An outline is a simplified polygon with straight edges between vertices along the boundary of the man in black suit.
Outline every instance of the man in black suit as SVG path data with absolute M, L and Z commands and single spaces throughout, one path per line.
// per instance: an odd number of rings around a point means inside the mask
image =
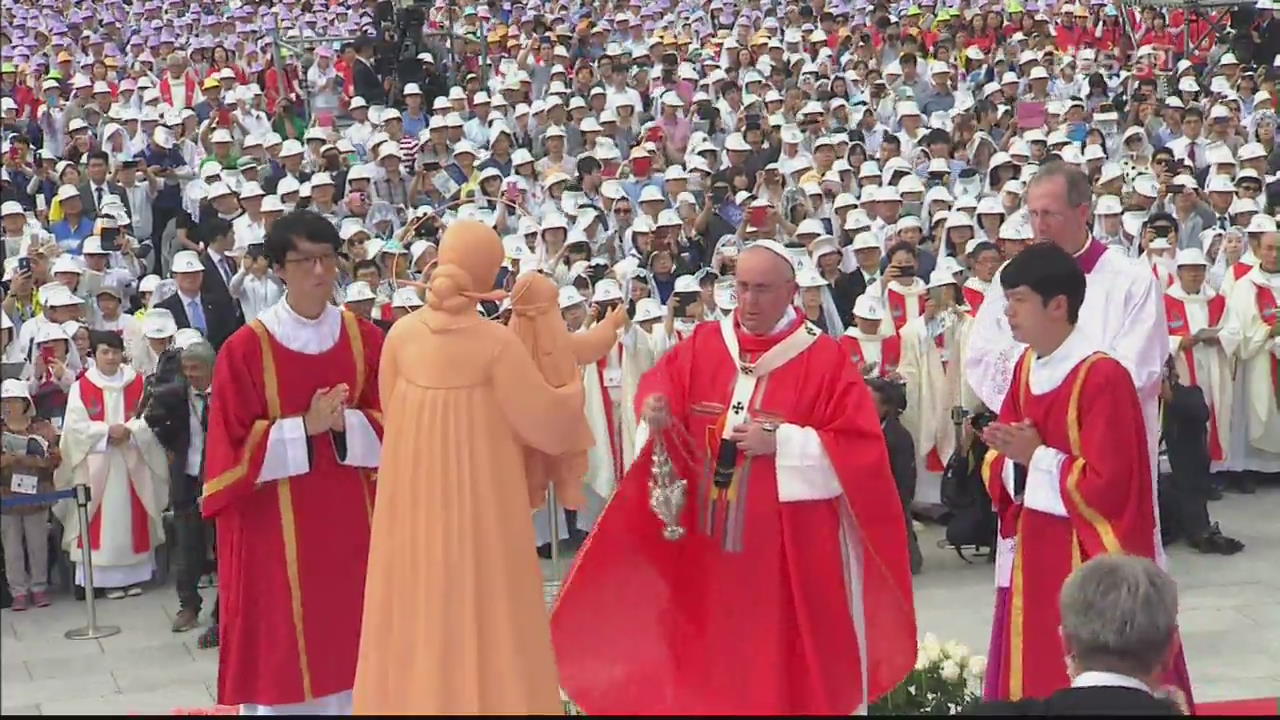
M 977 704 L 969 712 L 985 715 L 1184 715 L 1179 701 L 1157 696 L 1152 689 L 1160 689 L 1177 648 L 1177 588 L 1173 579 L 1148 558 L 1125 555 L 1101 555 L 1078 567 L 1065 581 L 1060 595 L 1062 639 L 1072 686 L 1058 691 L 1047 698 Z
M 234 246 L 234 234 L 232 222 L 213 214 L 209 217 L 203 217 L 197 227 L 198 241 L 204 243 L 205 249 L 200 255 L 204 273 L 201 290 L 202 294 L 212 297 L 224 298 L 236 313 L 238 319 L 242 317 L 241 310 L 238 303 L 233 300 L 228 286 L 238 270 L 236 261 L 227 254 Z
M 215 570 L 208 558 L 207 547 L 212 528 L 202 517 L 198 502 L 202 491 L 204 464 L 204 440 L 208 423 L 212 375 L 215 351 L 209 343 L 199 340 L 180 350 L 181 374 L 164 382 L 156 389 L 143 417 L 170 456 L 170 495 L 174 519 L 174 551 L 177 562 L 176 585 L 179 601 L 179 610 L 172 624 L 172 632 L 184 632 L 197 626 L 203 600 L 197 590 L 200 577 Z
M 109 158 L 106 152 L 98 150 L 87 153 L 86 180 L 80 184 L 79 191 L 85 215 L 89 217 L 97 217 L 100 206 L 108 195 L 115 195 L 132 216 L 132 209 L 125 189 L 119 184 L 108 180 Z
M 373 38 L 363 37 L 356 40 L 354 47 L 356 58 L 353 68 L 353 75 L 354 95 L 362 97 L 371 105 L 387 105 L 387 100 L 386 90 L 382 79 L 374 69 L 373 62 L 375 51 Z
M 210 294 L 203 292 L 205 269 L 199 255 L 195 251 L 185 250 L 175 254 L 172 262 L 171 273 L 178 286 L 178 291 L 173 295 L 157 303 L 155 307 L 163 307 L 171 312 L 179 328 L 193 327 L 199 330 L 216 350 L 241 325 L 230 297 Z

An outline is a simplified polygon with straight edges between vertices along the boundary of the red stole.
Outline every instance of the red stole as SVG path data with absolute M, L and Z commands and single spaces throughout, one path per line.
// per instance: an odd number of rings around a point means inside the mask
M 978 290 L 965 285 L 962 290 L 964 300 L 969 309 L 968 314 L 972 317 L 976 317 L 986 295 Z
M 607 354 L 596 362 L 596 370 L 601 394 L 601 398 L 613 463 L 614 478 L 621 480 L 624 471 L 619 436 L 620 426 L 615 423 L 615 415 L 610 390 L 605 383 L 605 373 L 610 355 L 620 352 L 620 345 L 615 345 Z
M 149 522 L 148 515 L 131 481 L 129 482 L 130 493 L 131 529 L 134 553 L 148 552 L 151 548 Z M 78 382 L 81 399 L 90 420 L 96 422 L 105 422 L 105 402 L 103 390 L 82 374 Z M 135 417 L 144 389 L 144 378 L 139 374 L 124 388 L 125 418 Z M 89 533 L 92 550 L 101 549 L 101 530 L 103 506 L 100 502 L 89 524 Z
M 192 107 L 199 102 L 201 98 L 197 89 L 197 82 L 194 74 L 190 72 L 186 72 L 183 76 L 183 80 L 185 87 L 186 96 L 185 97 L 186 107 Z M 173 105 L 170 73 L 165 72 L 159 84 L 159 88 L 162 100 L 167 104 Z
M 901 338 L 896 334 L 881 340 L 881 355 L 876 373 L 877 377 L 886 377 L 891 369 L 895 369 L 900 362 L 901 348 Z M 859 339 L 848 335 L 843 335 L 838 338 L 838 343 L 849 355 L 854 365 L 861 374 L 867 363 Z
M 1277 298 L 1270 287 L 1261 283 L 1255 283 L 1256 289 L 1256 301 L 1260 316 L 1264 324 L 1270 327 L 1274 327 L 1278 320 Z M 1280 410 L 1280 359 L 1272 353 L 1270 358 L 1273 389 L 1277 409 Z
M 1232 267 L 1232 272 L 1235 280 L 1239 281 L 1252 270 L 1254 266 L 1248 264 L 1243 262 L 1236 262 Z
M 1164 297 L 1168 335 L 1176 337 L 1185 337 L 1191 334 L 1189 322 L 1184 301 L 1167 294 Z M 1225 460 L 1225 453 L 1218 430 L 1215 404 L 1206 392 L 1206 399 L 1210 408 L 1209 431 L 1209 447 L 1211 459 L 1215 461 Z M 1208 328 L 1220 326 L 1226 307 L 1226 297 L 1220 294 L 1208 299 Z M 1181 352 L 1188 368 L 1188 380 L 1190 385 L 1201 386 L 1197 375 L 1193 348 L 1187 348 Z
M 907 313 L 907 296 L 892 287 L 888 287 L 886 293 L 887 304 L 895 331 L 900 332 L 902 328 L 910 318 Z M 923 315 L 927 294 L 921 292 L 916 298 L 918 309 L 916 316 Z

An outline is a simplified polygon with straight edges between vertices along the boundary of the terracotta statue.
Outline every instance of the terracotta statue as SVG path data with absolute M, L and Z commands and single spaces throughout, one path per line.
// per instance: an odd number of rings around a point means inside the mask
M 482 318 L 476 302 L 501 296 L 490 289 L 504 255 L 500 239 L 487 224 L 458 220 L 444 231 L 427 304 L 394 324 L 384 343 L 379 379 L 385 421 L 377 500 L 373 516 L 359 658 L 354 689 L 354 711 L 361 714 L 562 714 L 539 563 L 536 559 L 523 448 L 559 455 L 581 448 L 581 433 L 565 433 L 564 427 L 584 427 L 581 382 L 551 388 L 519 339 L 506 326 Z
M 541 273 L 527 271 L 517 279 L 511 291 L 513 313 L 508 325 L 526 347 L 548 384 L 554 387 L 563 387 L 581 379 L 581 367 L 603 358 L 618 340 L 618 332 L 627 322 L 626 312 L 620 305 L 584 332 L 572 333 L 568 331 L 557 304 L 558 289 L 552 280 Z M 582 488 L 588 465 L 587 451 L 595 442 L 584 416 L 580 422 L 564 426 L 560 431 L 573 436 L 573 451 L 553 457 L 533 447 L 525 447 L 525 471 L 529 486 L 531 506 L 537 508 L 544 503 L 548 484 L 555 483 L 557 502 L 568 509 L 580 509 L 586 501 Z

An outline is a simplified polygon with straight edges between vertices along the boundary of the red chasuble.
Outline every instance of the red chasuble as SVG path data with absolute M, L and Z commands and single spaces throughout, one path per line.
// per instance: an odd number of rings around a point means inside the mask
M 881 356 L 877 370 L 877 377 L 887 377 L 891 370 L 895 370 L 900 363 L 901 351 L 901 337 L 896 334 L 885 338 L 881 342 Z M 860 375 L 867 363 L 859 339 L 848 335 L 841 335 L 837 340 L 838 344 L 842 347 L 853 362 Z
M 1171 295 L 1165 294 L 1164 301 L 1168 334 L 1173 337 L 1184 337 L 1192 335 L 1184 301 Z M 1225 450 L 1219 431 L 1216 409 L 1213 402 L 1209 402 L 1210 417 L 1208 423 L 1210 456 L 1213 461 L 1220 462 L 1225 459 Z M 1207 328 L 1221 327 L 1226 307 L 1226 296 L 1219 294 L 1207 300 L 1208 321 Z M 1206 399 L 1212 401 L 1208 387 L 1201 386 L 1201 379 L 1197 375 L 1194 348 L 1188 348 L 1181 351 L 1188 370 L 1187 384 L 1204 388 Z
M 220 635 L 218 702 L 225 705 L 298 703 L 353 688 L 374 495 L 372 472 L 340 464 L 330 433 L 309 438 L 310 472 L 297 476 L 258 484 L 270 429 L 276 420 L 304 415 L 316 390 L 347 383 L 353 408 L 363 410 L 376 432 L 382 433 L 377 377 L 383 334 L 374 326 L 344 310 L 342 328 L 335 346 L 315 356 L 284 348 L 257 320 L 234 333 L 220 350 L 213 386 L 202 506 L 205 517 L 216 519 L 219 569 Z
M 1073 568 L 1098 555 L 1117 552 L 1155 558 L 1153 497 L 1142 412 L 1131 376 L 1119 362 L 1101 352 L 1089 356 L 1072 369 L 1058 387 L 1040 396 L 1030 392 L 1029 376 L 1032 354 L 1028 349 L 1016 369 L 998 419 L 1005 424 L 1029 419 L 1040 433 L 1043 444 L 1067 455 L 1058 482 L 1068 518 L 1029 509 L 1010 495 L 1001 477 L 1008 458 L 992 449 L 985 458 L 983 476 L 1000 521 L 1000 536 L 1016 538 L 1007 612 L 997 611 L 994 648 L 990 667 L 998 674 L 987 683 L 996 683 L 995 698 L 1044 697 L 1069 686 L 1059 634 L 1060 617 L 1058 598 L 1063 583 Z M 1182 690 L 1191 698 L 1189 685 Z
M 585 544 L 552 614 L 552 630 L 562 688 L 588 714 L 847 714 L 896 687 L 915 661 L 916 633 L 903 518 L 873 400 L 845 352 L 832 338 L 820 336 L 804 351 L 759 380 L 751 404 L 753 414 L 816 429 L 845 493 L 829 500 L 780 503 L 774 458 L 739 459 L 731 488 L 715 494 L 709 478 L 738 370 L 728 351 L 719 323 L 703 323 L 642 378 L 635 402 L 638 410 L 654 392 L 666 396 L 675 424 L 662 433 L 677 473 L 690 484 L 681 522 L 687 534 L 675 542 L 662 538 L 662 523 L 649 508 L 652 440 L 644 445 Z M 752 362 L 798 327 L 797 323 L 769 339 L 737 334 L 740 349 Z M 864 687 L 862 659 L 868 660 Z

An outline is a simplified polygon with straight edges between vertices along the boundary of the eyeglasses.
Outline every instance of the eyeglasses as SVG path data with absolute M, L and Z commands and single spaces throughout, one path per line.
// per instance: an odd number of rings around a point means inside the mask
M 289 258 L 285 258 L 285 264 L 294 267 L 304 267 L 308 266 L 312 269 L 318 266 L 328 269 L 335 268 L 339 257 L 336 253 L 328 253 L 320 255 Z

